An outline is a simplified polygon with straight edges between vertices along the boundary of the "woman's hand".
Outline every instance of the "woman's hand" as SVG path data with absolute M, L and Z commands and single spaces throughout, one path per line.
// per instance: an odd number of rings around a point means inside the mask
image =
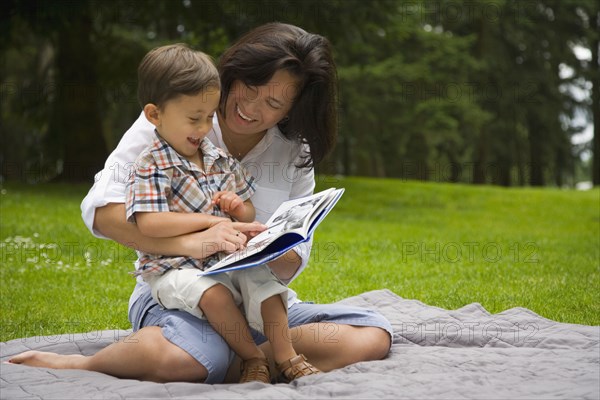
M 249 223 L 243 222 L 233 222 L 234 227 L 244 233 L 248 241 L 264 231 L 269 227 L 257 221 Z
M 221 251 L 228 253 L 234 252 L 244 247 L 249 237 L 265 230 L 266 226 L 257 222 L 248 223 L 224 221 L 216 224 L 204 231 L 188 234 L 183 236 L 185 250 L 185 255 L 196 258 L 202 259 Z

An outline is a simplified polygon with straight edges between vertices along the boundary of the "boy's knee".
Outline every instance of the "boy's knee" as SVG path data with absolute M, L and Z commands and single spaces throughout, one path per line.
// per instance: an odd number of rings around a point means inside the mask
M 215 284 L 208 289 L 203 293 L 199 303 L 200 309 L 210 308 L 215 309 L 222 306 L 227 303 L 231 302 L 232 298 L 233 298 L 231 293 L 228 288 L 221 284 Z

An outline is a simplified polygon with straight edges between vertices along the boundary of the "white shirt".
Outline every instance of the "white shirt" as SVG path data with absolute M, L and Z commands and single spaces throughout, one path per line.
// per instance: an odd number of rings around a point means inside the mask
M 251 199 L 256 211 L 256 220 L 264 223 L 283 201 L 313 194 L 315 183 L 313 169 L 295 167 L 302 162 L 301 151 L 308 151 L 307 145 L 299 146 L 297 142 L 289 140 L 282 135 L 276 126 L 271 128 L 259 143 L 240 161 L 256 179 L 256 191 Z M 110 203 L 125 203 L 125 190 L 129 174 L 136 158 L 154 139 L 154 126 L 147 120 L 142 112 L 135 122 L 123 136 L 116 148 L 108 157 L 103 170 L 96 174 L 94 184 L 81 204 L 82 218 L 89 230 L 97 237 L 106 238 L 93 229 L 95 210 Z M 294 250 L 302 260 L 300 267 L 291 280 L 295 279 L 308 263 L 312 241 L 296 246 Z M 223 140 L 217 117 L 215 116 L 212 129 L 207 136 L 216 146 L 228 150 Z M 288 306 L 299 301 L 294 291 L 289 289 Z M 146 284 L 139 280 L 129 304 L 137 299 L 136 293 Z

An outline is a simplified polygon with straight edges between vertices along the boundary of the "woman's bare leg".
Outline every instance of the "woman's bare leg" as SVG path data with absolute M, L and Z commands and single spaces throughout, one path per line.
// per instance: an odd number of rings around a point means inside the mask
M 375 327 L 365 327 L 327 323 L 314 323 L 297 327 L 298 329 L 291 334 L 294 341 L 294 347 L 298 353 L 303 353 L 317 367 L 323 371 L 329 371 L 363 361 L 381 360 L 388 354 L 391 346 L 391 337 L 386 330 Z
M 153 326 L 143 328 L 120 341 L 108 346 L 91 356 L 73 355 L 62 355 L 53 353 L 30 351 L 15 356 L 10 359 L 11 363 L 40 367 L 64 369 L 79 369 L 105 373 L 116 377 L 161 382 L 185 381 L 190 382 L 201 382 L 205 380 L 208 374 L 207 370 L 186 352 L 166 339 L 162 334 L 160 327 Z
M 304 354 L 314 366 L 325 372 L 344 367 L 357 362 L 383 359 L 389 352 L 391 345 L 391 339 L 389 333 L 382 329 L 375 327 L 365 327 L 328 323 L 312 323 L 292 328 L 289 330 L 294 349 L 299 354 Z M 230 366 L 225 382 L 237 382 L 239 373 L 239 358 Z M 273 361 L 273 355 L 269 343 L 265 342 L 260 347 L 269 359 Z M 272 364 L 271 371 L 277 371 Z

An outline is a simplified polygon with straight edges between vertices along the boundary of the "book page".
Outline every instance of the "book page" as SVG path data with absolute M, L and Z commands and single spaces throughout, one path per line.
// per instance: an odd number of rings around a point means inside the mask
M 307 233 L 309 224 L 311 220 L 311 217 L 314 212 L 328 196 L 332 189 L 329 189 L 311 196 L 284 202 L 275 212 L 267 222 L 268 229 L 263 232 L 248 242 L 248 245 L 257 244 L 272 236 L 277 235 L 282 232 L 288 232 L 298 230 L 304 237 Z
M 299 241 L 306 240 L 309 235 L 308 231 L 311 226 L 314 228 L 313 220 L 320 216 L 324 217 L 323 210 L 332 200 L 331 195 L 335 189 L 331 188 L 310 196 L 283 202 L 266 223 L 268 228 L 253 238 L 248 242 L 246 247 L 234 253 L 224 256 L 218 263 L 206 271 L 219 269 L 223 266 L 233 263 L 260 252 L 276 240 L 284 235 L 293 232 L 300 237 Z

